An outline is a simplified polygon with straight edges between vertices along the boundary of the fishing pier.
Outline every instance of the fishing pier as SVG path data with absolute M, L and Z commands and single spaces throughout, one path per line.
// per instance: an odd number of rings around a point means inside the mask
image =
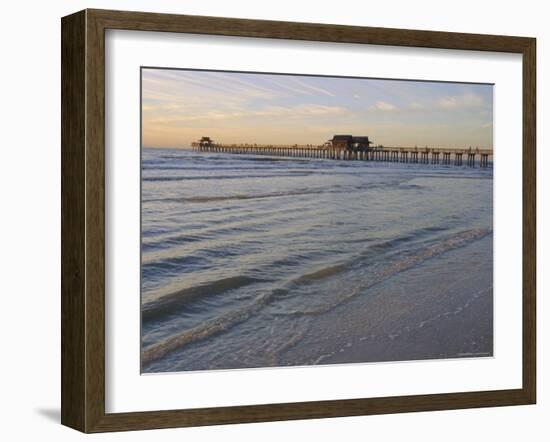
M 208 152 L 251 155 L 279 156 L 293 158 L 312 158 L 338 160 L 428 164 L 440 165 L 476 167 L 486 168 L 493 157 L 493 150 L 476 148 L 456 149 L 422 147 L 402 147 L 372 146 L 367 136 L 356 137 L 349 135 L 335 135 L 332 139 L 321 145 L 299 145 L 243 144 L 229 144 L 217 143 L 208 137 L 202 137 L 199 141 L 192 143 L 193 150 L 200 152 Z

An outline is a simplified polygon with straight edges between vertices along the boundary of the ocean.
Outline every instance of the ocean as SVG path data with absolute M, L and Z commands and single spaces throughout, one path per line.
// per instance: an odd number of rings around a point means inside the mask
M 493 169 L 452 166 L 294 158 L 195 152 L 185 149 L 142 149 L 141 341 L 143 373 L 394 361 L 493 356 Z

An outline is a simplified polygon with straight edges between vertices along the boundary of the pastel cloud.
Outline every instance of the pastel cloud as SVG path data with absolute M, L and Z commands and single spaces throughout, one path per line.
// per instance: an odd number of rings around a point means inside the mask
M 442 97 L 442 98 L 438 100 L 438 104 L 441 108 L 446 109 L 471 108 L 479 108 L 484 106 L 484 102 L 483 98 L 479 96 L 472 93 L 466 93 L 462 95 Z
M 385 112 L 389 112 L 398 110 L 398 108 L 394 105 L 390 103 L 383 101 L 378 101 L 370 108 L 372 109 Z
M 280 106 L 267 106 L 256 110 L 228 111 L 230 112 L 211 111 L 200 114 L 178 115 L 174 115 L 172 118 L 168 117 L 149 118 L 148 122 L 153 123 L 170 123 L 179 122 L 202 121 L 207 122 L 217 120 L 238 119 L 260 117 L 274 117 L 297 118 L 305 116 L 315 116 L 340 114 L 346 112 L 346 109 L 336 106 L 327 106 L 312 104 L 306 104 L 295 106 L 286 107 Z

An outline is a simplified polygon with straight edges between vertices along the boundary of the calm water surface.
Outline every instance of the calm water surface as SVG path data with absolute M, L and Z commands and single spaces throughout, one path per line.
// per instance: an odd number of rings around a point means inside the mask
M 492 355 L 492 168 L 478 168 L 268 157 L 194 152 L 174 149 L 142 149 L 142 371 L 153 372 L 438 358 Z

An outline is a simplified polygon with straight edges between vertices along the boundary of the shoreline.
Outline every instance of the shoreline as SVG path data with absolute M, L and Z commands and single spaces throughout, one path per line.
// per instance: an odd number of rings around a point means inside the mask
M 336 308 L 324 317 L 320 317 L 311 324 L 307 337 L 299 344 L 288 350 L 280 359 L 282 365 L 288 365 L 291 359 L 297 357 L 308 346 L 315 350 L 307 352 L 308 364 L 319 365 L 354 363 L 401 362 L 412 361 L 482 357 L 493 357 L 493 291 L 492 280 L 480 272 L 469 274 L 467 279 L 460 275 L 441 284 L 441 290 L 433 289 L 427 292 L 421 277 L 436 267 L 449 265 L 463 254 L 467 254 L 469 249 L 475 249 L 488 257 L 492 252 L 492 235 L 463 248 L 450 251 L 433 262 L 428 261 L 391 278 L 372 288 L 371 293 L 366 293 Z M 492 277 L 492 263 L 488 260 L 482 264 L 483 270 Z

